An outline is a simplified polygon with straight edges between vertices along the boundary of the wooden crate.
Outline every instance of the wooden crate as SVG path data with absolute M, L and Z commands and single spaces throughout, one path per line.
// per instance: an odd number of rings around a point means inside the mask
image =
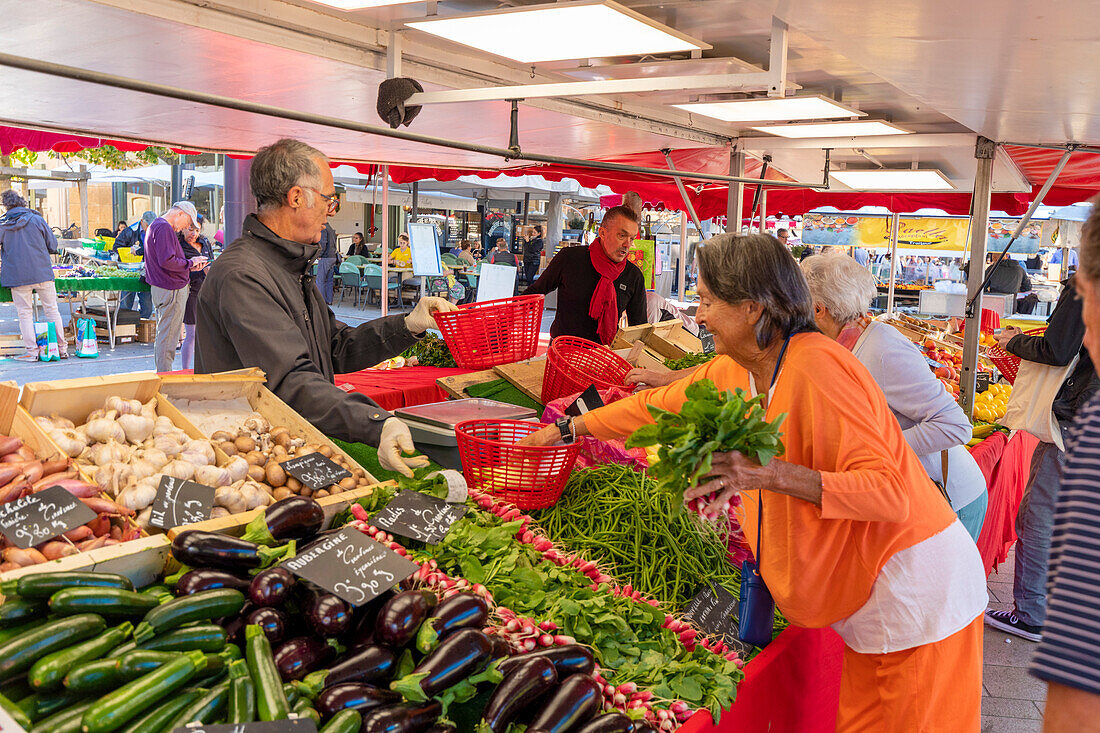
M 140 343 L 153 343 L 155 339 L 156 323 L 156 319 L 141 319 L 137 325 L 137 330 L 136 341 Z
M 168 531 L 168 538 L 173 539 L 183 531 L 195 530 L 213 532 L 234 536 L 241 536 L 249 522 L 261 513 L 260 508 L 251 511 L 208 520 L 193 524 L 173 528 Z M 377 486 L 394 486 L 394 482 L 390 481 L 363 488 L 351 490 L 317 500 L 324 510 L 325 520 L 322 529 L 327 529 L 335 516 L 357 500 L 371 495 Z
M 18 356 L 24 353 L 25 349 L 23 345 L 22 338 L 19 334 L 6 334 L 0 336 L 0 357 L 11 357 Z
M 159 389 L 160 381 L 155 373 L 131 373 L 116 375 L 29 383 L 24 386 L 20 403 L 33 417 L 57 415 L 67 418 L 80 426 L 92 411 L 102 407 L 108 397 L 115 395 L 128 399 L 137 399 L 144 403 L 156 397 Z
M 206 437 L 171 403 L 171 399 L 213 399 L 220 400 L 245 397 L 253 409 L 272 424 L 285 426 L 293 436 L 305 438 L 307 442 L 329 447 L 334 453 L 342 456 L 353 466 L 360 465 L 314 426 L 302 417 L 265 386 L 266 377 L 260 369 L 252 369 L 209 375 L 161 375 L 160 380 L 160 394 L 157 409 L 169 417 L 178 425 L 186 430 L 184 423 L 196 432 L 192 437 Z M 377 480 L 367 472 L 368 479 L 373 482 Z M 224 454 L 216 448 L 220 461 Z
M 155 582 L 164 569 L 170 548 L 170 540 L 164 535 L 153 535 L 108 547 L 104 547 L 64 558 L 13 570 L 0 574 L 0 581 L 10 580 L 26 575 L 49 572 L 74 571 L 96 571 L 117 573 L 128 577 L 138 588 Z

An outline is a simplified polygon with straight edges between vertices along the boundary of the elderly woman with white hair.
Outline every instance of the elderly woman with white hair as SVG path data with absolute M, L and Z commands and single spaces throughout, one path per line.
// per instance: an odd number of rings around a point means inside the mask
M 977 541 L 989 502 L 984 476 L 964 445 L 972 436 L 972 428 L 963 411 L 929 369 L 919 349 L 892 326 L 870 319 L 866 311 L 877 293 L 874 277 L 847 254 L 832 253 L 810 257 L 801 263 L 813 299 L 815 321 L 821 331 L 847 348 L 868 370 L 885 395 L 889 407 L 899 421 L 904 437 L 931 478 L 944 488 L 952 507 L 968 532 Z

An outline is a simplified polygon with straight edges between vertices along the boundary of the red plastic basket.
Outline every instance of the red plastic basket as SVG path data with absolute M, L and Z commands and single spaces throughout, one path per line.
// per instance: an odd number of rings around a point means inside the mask
M 529 295 L 470 304 L 462 306 L 456 311 L 434 313 L 434 318 L 459 367 L 469 369 L 487 369 L 497 365 L 512 363 L 530 358 L 536 354 L 545 298 L 541 295 Z
M 1020 357 L 1016 356 L 1005 351 L 998 346 L 990 346 L 987 351 L 989 358 L 1009 383 L 1013 385 L 1018 372 L 1018 368 L 1021 360 Z M 1046 326 L 1036 328 L 1023 332 L 1028 335 L 1039 335 L 1045 332 Z
M 542 424 L 524 421 L 468 420 L 458 424 L 455 428 L 464 476 L 470 486 L 515 504 L 519 509 L 532 510 L 553 506 L 560 498 L 579 452 L 579 443 L 547 447 L 520 446 L 514 445 L 522 438 L 544 427 Z
M 624 386 L 623 380 L 632 367 L 627 361 L 605 346 L 578 337 L 560 336 L 552 340 L 549 347 L 541 394 L 544 405 L 555 399 L 580 392 L 593 385 L 598 389 Z

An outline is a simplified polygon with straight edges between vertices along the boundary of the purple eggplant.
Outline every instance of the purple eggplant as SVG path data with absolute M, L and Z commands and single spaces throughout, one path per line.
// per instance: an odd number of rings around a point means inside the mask
M 327 718 L 344 709 L 353 709 L 361 711 L 366 711 L 379 707 L 392 705 L 401 701 L 401 695 L 395 692 L 363 683 L 343 683 L 325 688 L 318 696 L 316 700 L 316 709 L 323 718 Z
M 248 618 L 257 608 L 247 601 L 239 613 L 231 616 L 224 617 L 215 621 L 216 624 L 221 626 L 226 630 L 228 643 L 242 644 L 244 640 L 244 628 L 247 624 Z
M 512 655 L 512 650 L 506 639 L 499 635 L 490 635 L 491 641 L 493 646 L 491 654 L 491 659 L 501 659 L 506 658 Z
M 417 684 L 425 696 L 429 698 L 433 697 L 479 672 L 489 663 L 491 657 L 492 643 L 488 636 L 479 630 L 473 629 L 460 629 L 451 635 L 442 643 L 414 669 L 410 678 L 418 678 Z
M 355 650 L 344 656 L 339 663 L 329 669 L 324 682 L 324 687 L 346 682 L 376 683 L 389 681 L 396 669 L 397 658 L 394 652 L 386 647 L 374 645 Z
M 190 595 L 199 591 L 223 588 L 231 588 L 245 592 L 248 588 L 251 581 L 226 571 L 209 568 L 200 568 L 189 571 L 180 577 L 173 590 L 177 596 Z
M 193 567 L 211 567 L 241 573 L 257 568 L 274 561 L 286 553 L 286 547 L 275 549 L 261 546 L 251 542 L 230 536 L 209 532 L 194 530 L 187 530 L 176 536 L 172 542 L 172 556 L 181 563 Z
M 482 715 L 483 723 L 494 733 L 504 733 L 522 709 L 526 707 L 554 687 L 557 682 L 557 672 L 552 662 L 544 656 L 530 659 L 507 675 L 495 689 Z
M 285 602 L 290 591 L 295 585 L 295 578 L 287 569 L 280 567 L 274 567 L 260 572 L 253 577 L 248 589 L 249 598 L 255 605 L 265 607 L 275 607 L 280 606 Z
M 446 721 L 436 723 L 422 733 L 456 733 L 457 729 L 455 725 Z
M 278 609 L 265 607 L 255 609 L 248 616 L 246 624 L 260 626 L 264 634 L 273 645 L 283 641 L 287 634 L 289 626 L 289 620 L 286 614 Z
M 387 591 L 353 610 L 352 627 L 342 641 L 350 648 L 354 649 L 366 646 L 374 645 L 375 626 L 380 609 L 393 597 L 394 591 Z
M 489 614 L 488 606 L 484 599 L 471 593 L 461 593 L 444 600 L 436 607 L 431 616 L 421 625 L 417 634 L 416 645 L 419 651 L 426 654 L 437 646 L 441 638 L 458 629 L 465 628 L 480 628 L 484 626 Z
M 529 658 L 540 656 L 548 657 L 554 664 L 561 679 L 573 674 L 589 675 L 595 670 L 595 662 L 593 654 L 588 648 L 579 645 L 571 644 L 562 646 L 555 646 L 513 656 L 500 663 L 499 670 L 506 675 Z
M 376 622 L 374 639 L 379 643 L 398 649 L 408 644 L 415 636 L 418 628 L 436 605 L 437 601 L 435 594 L 425 591 L 410 590 L 396 594 L 380 609 Z
M 362 724 L 361 733 L 422 733 L 436 722 L 442 713 L 442 705 L 432 700 L 422 703 L 406 703 L 380 708 L 376 708 L 362 715 Z
M 590 720 L 601 710 L 603 702 L 601 686 L 588 674 L 574 674 L 566 679 L 535 716 L 527 730 L 528 733 L 570 733 L 578 729 Z
M 630 733 L 633 729 L 634 721 L 622 713 L 612 712 L 596 717 L 577 731 L 577 733 Z
M 294 495 L 281 500 L 268 507 L 258 516 L 250 521 L 242 538 L 249 541 L 264 545 L 271 545 L 292 540 L 304 540 L 312 537 L 318 533 L 324 523 L 324 511 L 318 502 L 311 498 Z
M 352 609 L 345 601 L 332 594 L 323 594 L 315 597 L 312 602 L 307 604 L 306 611 L 306 617 L 311 627 L 316 634 L 327 638 L 338 636 L 346 631 L 350 626 L 352 619 Z
M 310 637 L 297 637 L 282 644 L 274 654 L 274 660 L 280 675 L 284 682 L 288 682 L 300 679 L 307 674 L 332 662 L 336 655 L 336 649 L 325 641 Z

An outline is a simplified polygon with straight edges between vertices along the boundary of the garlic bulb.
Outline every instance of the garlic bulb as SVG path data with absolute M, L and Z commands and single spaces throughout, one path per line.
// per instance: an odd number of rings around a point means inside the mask
M 170 459 L 164 451 L 154 448 L 146 448 L 135 452 L 135 457 L 144 460 L 153 465 L 155 471 L 159 471 L 168 463 Z
M 103 443 L 114 440 L 120 443 L 126 442 L 125 432 L 116 419 L 116 413 L 109 411 L 105 416 L 89 421 L 84 427 L 85 432 L 93 441 Z
M 136 458 L 131 460 L 130 464 L 131 470 L 131 475 L 133 479 L 140 481 L 158 473 L 163 466 L 157 467 L 150 461 L 143 458 Z
M 227 486 L 235 480 L 227 468 L 221 468 L 209 465 L 196 466 L 194 480 L 199 483 L 215 488 Z
M 142 404 L 139 400 L 133 399 L 127 399 L 117 396 L 111 396 L 106 400 L 105 409 L 114 411 L 120 415 L 132 415 L 139 414 L 142 409 Z
M 97 485 L 112 496 L 117 496 L 131 479 L 132 471 L 129 465 L 116 462 L 99 467 L 95 472 L 94 479 Z
M 187 441 L 174 434 L 162 434 L 153 439 L 151 447 L 153 449 L 161 451 L 169 457 L 175 457 L 182 451 Z
M 213 447 L 208 441 L 196 439 L 188 441 L 179 454 L 179 459 L 187 461 L 196 465 L 211 465 L 215 463 L 215 455 Z
M 273 498 L 264 489 L 254 482 L 246 481 L 239 486 L 235 485 L 218 488 L 215 494 L 215 504 L 226 508 L 230 513 L 234 514 L 251 510 L 273 503 Z
M 135 519 L 138 526 L 147 531 L 152 530 L 151 519 L 151 505 L 138 514 Z
M 210 517 L 211 519 L 229 516 L 230 512 L 224 507 L 218 506 L 214 506 L 211 511 Z
M 231 483 L 244 479 L 247 475 L 250 464 L 244 459 L 239 456 L 234 456 L 226 463 L 225 467 L 231 477 Z
M 99 419 L 105 416 L 108 411 L 104 408 L 100 408 L 93 411 L 86 417 L 85 423 L 95 421 L 93 420 Z
M 163 468 L 162 473 L 182 480 L 190 480 L 194 477 L 195 465 L 182 460 L 173 460 Z
M 119 463 L 127 461 L 130 457 L 131 451 L 127 446 L 112 440 L 107 442 L 90 446 L 86 457 L 93 463 L 98 466 L 105 466 L 114 463 Z
M 152 505 L 157 493 L 157 485 L 148 480 L 144 480 L 130 486 L 118 494 L 117 500 L 118 504 L 138 512 Z
M 139 444 L 146 440 L 153 432 L 155 425 L 154 420 L 145 415 L 137 414 L 123 414 L 117 419 L 117 423 L 123 430 L 127 441 L 133 444 Z
M 70 428 L 65 429 L 53 429 L 49 434 L 51 438 L 65 454 L 71 458 L 77 457 L 85 450 L 88 442 L 86 436 Z
M 176 427 L 168 417 L 164 416 L 160 416 L 155 418 L 155 426 L 153 432 L 153 436 L 158 436 L 179 433 L 183 433 L 180 429 Z

